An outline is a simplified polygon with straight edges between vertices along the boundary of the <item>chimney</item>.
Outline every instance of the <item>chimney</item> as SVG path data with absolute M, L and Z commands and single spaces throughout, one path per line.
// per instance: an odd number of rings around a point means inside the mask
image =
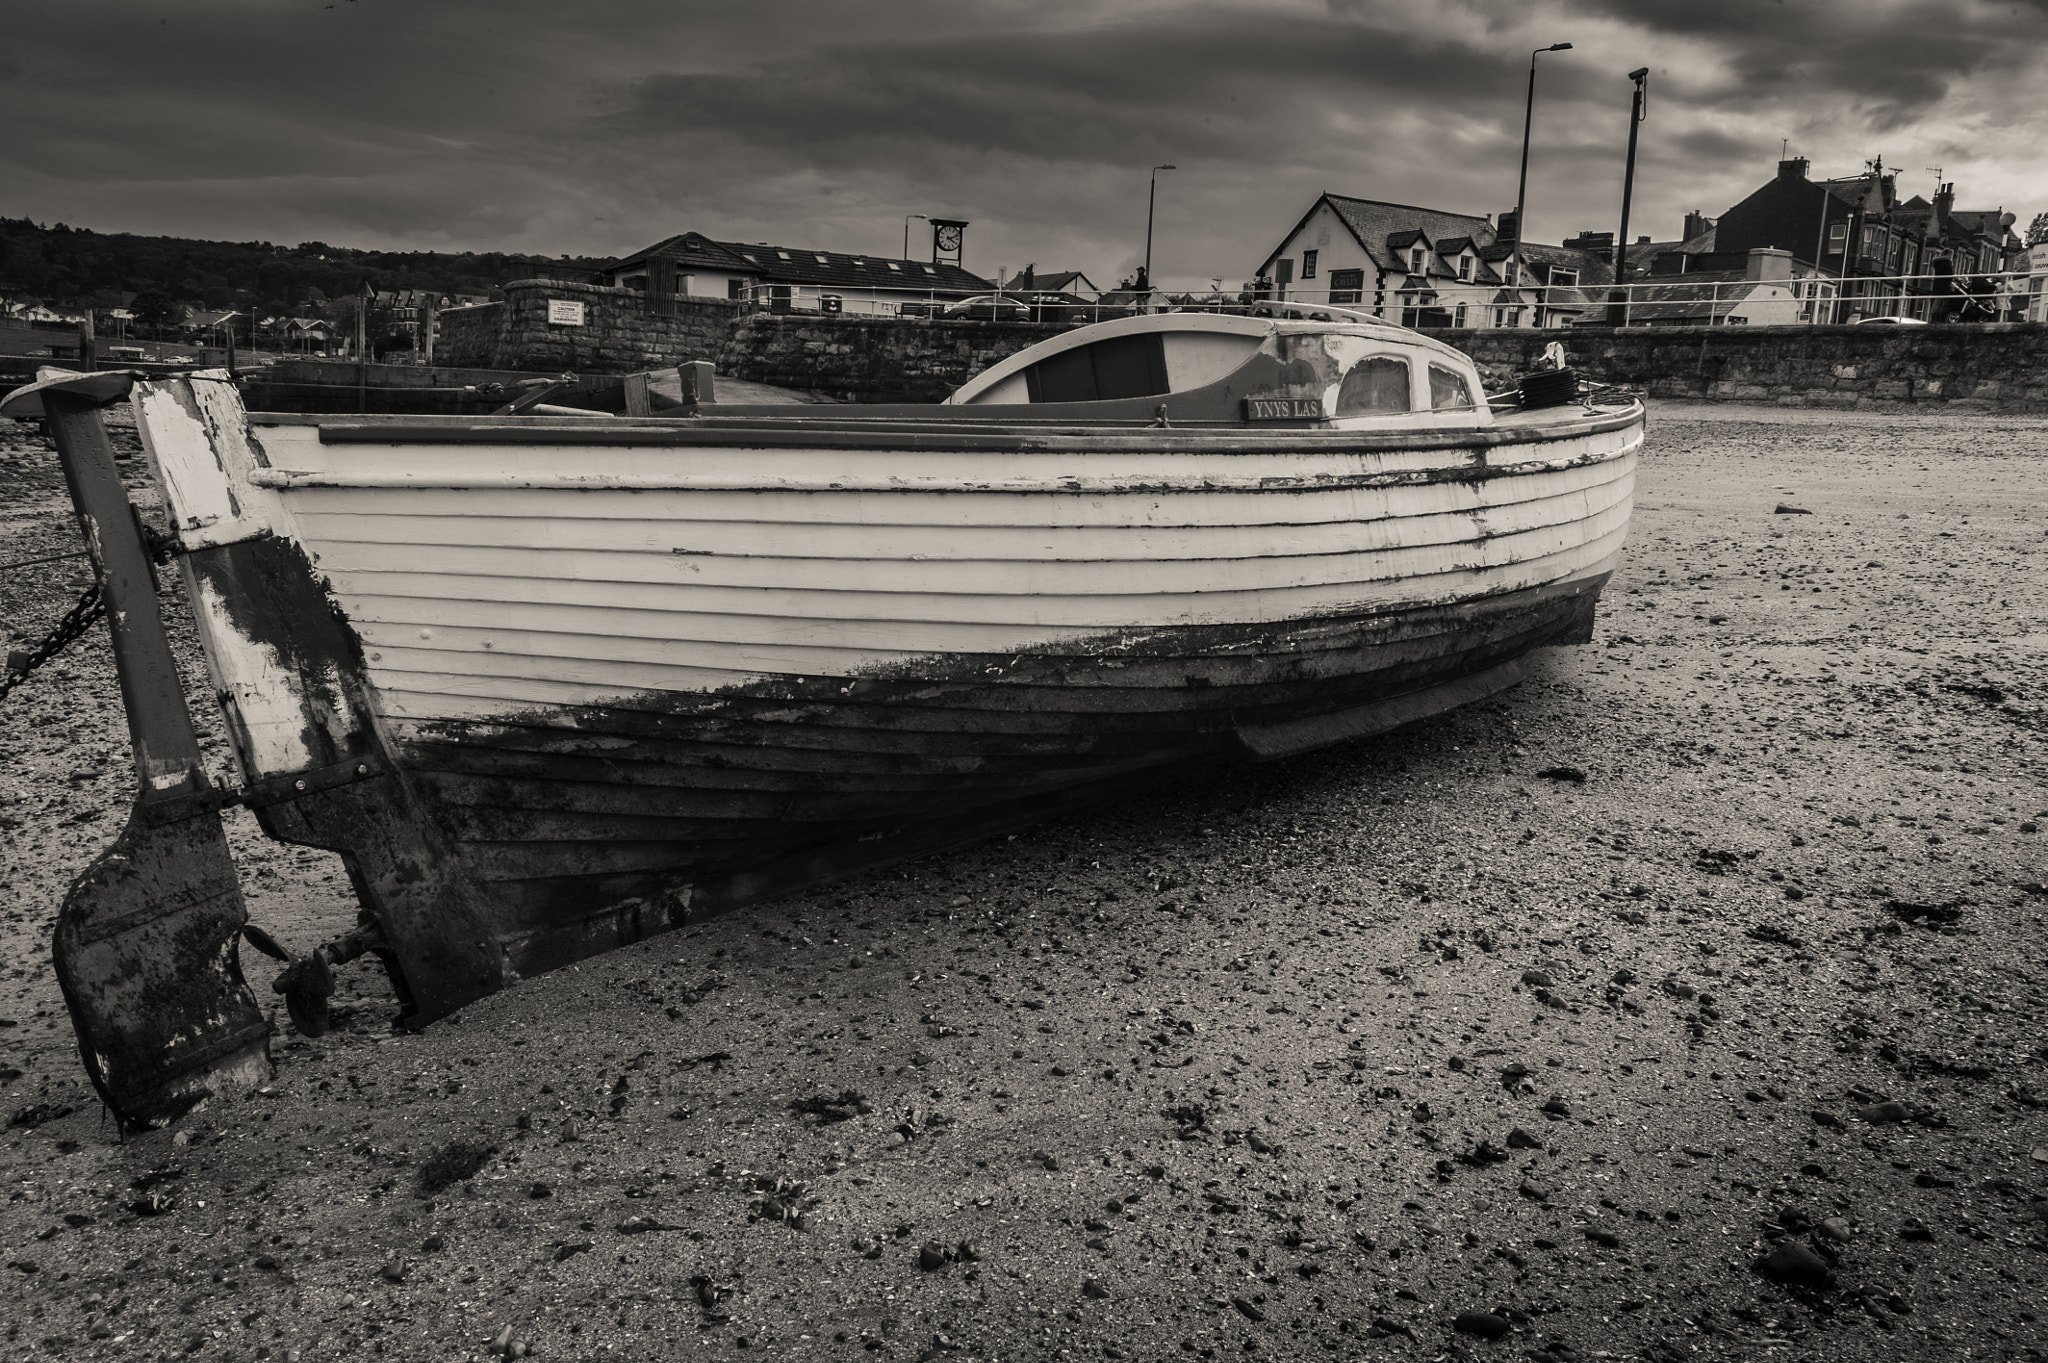
M 1933 201 L 1933 211 L 1929 234 L 1930 239 L 1938 240 L 1947 234 L 1949 218 L 1953 210 L 1954 188 L 1952 182 L 1940 184 Z
M 1778 163 L 1777 174 L 1779 179 L 1806 179 L 1809 166 L 1809 159 L 1801 157 L 1782 160 Z
M 1495 230 L 1495 239 L 1497 244 L 1516 244 L 1519 240 L 1519 227 L 1518 214 L 1513 210 L 1505 210 L 1498 214 Z
M 1704 214 L 1697 211 L 1691 211 L 1685 215 L 1683 231 L 1683 240 L 1690 241 L 1705 234 L 1712 227 L 1712 222 Z
M 1653 238 L 1647 234 L 1637 236 L 1637 244 L 1650 244 Z
M 1583 231 L 1576 236 L 1561 243 L 1566 248 L 1606 254 L 1610 254 L 1614 247 L 1614 233 Z
M 1759 247 L 1751 250 L 1747 255 L 1745 275 L 1746 279 L 1754 281 L 1775 281 L 1790 280 L 1792 273 L 1792 256 L 1790 252 L 1781 248 Z

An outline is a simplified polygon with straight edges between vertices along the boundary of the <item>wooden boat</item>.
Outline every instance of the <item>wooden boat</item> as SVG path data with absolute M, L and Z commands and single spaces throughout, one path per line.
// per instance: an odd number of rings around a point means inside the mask
M 325 964 L 368 948 L 383 955 L 409 1021 L 422 1025 L 515 980 L 733 906 L 1039 818 L 1202 763 L 1284 756 L 1395 727 L 1514 684 L 1531 649 L 1588 640 L 1596 599 L 1624 543 L 1644 409 L 1627 396 L 1494 412 L 1467 357 L 1427 335 L 1323 308 L 1319 319 L 1166 313 L 1082 328 L 1001 362 L 939 406 L 702 409 L 687 419 L 351 417 L 245 413 L 233 386 L 210 374 L 136 381 L 129 394 L 181 548 L 180 566 L 247 789 L 224 796 L 137 737 L 145 791 L 161 825 L 240 797 L 277 838 L 341 852 L 364 909 L 359 932 L 293 959 L 294 989 L 316 991 Z M 8 398 L 9 410 L 51 414 L 68 461 L 84 459 L 80 421 L 129 386 L 105 376 L 57 378 Z

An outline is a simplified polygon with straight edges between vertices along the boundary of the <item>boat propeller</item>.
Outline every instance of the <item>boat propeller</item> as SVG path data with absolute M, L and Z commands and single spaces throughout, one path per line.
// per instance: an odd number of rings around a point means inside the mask
M 384 944 L 376 926 L 367 923 L 342 937 L 317 947 L 306 956 L 296 956 L 258 925 L 244 923 L 241 930 L 243 937 L 261 952 L 285 964 L 285 968 L 272 983 L 272 991 L 284 997 L 288 1013 L 300 1034 L 311 1039 L 323 1036 L 332 1025 L 329 1003 L 335 988 L 332 966 L 345 963 Z

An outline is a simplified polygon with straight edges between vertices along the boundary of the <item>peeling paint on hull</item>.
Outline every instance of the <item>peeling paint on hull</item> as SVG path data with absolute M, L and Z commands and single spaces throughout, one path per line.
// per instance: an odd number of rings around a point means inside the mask
M 1127 431 L 1093 442 L 1074 432 L 905 437 L 850 422 L 583 428 L 544 420 L 516 431 L 435 417 L 373 424 L 269 416 L 243 423 L 224 394 L 181 379 L 137 393 L 145 437 L 166 487 L 224 511 L 193 531 L 184 566 L 246 776 L 253 781 L 374 757 L 377 774 L 270 804 L 261 815 L 274 837 L 341 851 L 413 1021 L 426 1023 L 510 982 L 721 910 L 1084 806 L 1206 764 L 1283 756 L 1397 726 L 1512 685 L 1531 649 L 1584 641 L 1625 532 L 1642 410 L 1562 414 L 1519 431 L 1436 432 L 1408 447 L 1385 433 Z

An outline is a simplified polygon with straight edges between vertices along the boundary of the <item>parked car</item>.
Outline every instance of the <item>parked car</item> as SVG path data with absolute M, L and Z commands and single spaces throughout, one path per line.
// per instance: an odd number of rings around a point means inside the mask
M 1033 320 L 1033 310 L 1025 300 L 1018 296 L 999 293 L 972 297 L 946 307 L 940 315 L 948 319 L 991 320 L 1020 322 Z

